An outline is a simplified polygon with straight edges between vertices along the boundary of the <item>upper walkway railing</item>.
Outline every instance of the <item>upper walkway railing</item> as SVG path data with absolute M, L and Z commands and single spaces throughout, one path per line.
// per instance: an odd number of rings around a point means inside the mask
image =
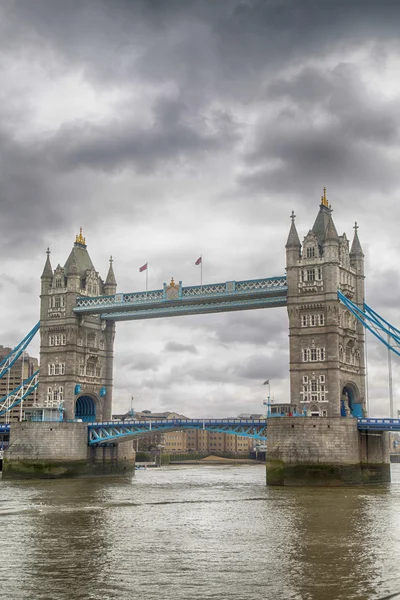
M 287 298 L 287 281 L 286 276 L 279 276 L 262 279 L 239 281 L 230 281 L 222 283 L 183 287 L 181 282 L 168 285 L 164 284 L 163 289 L 129 293 L 117 293 L 111 296 L 89 297 L 79 297 L 74 308 L 74 312 L 80 314 L 100 314 L 102 318 L 115 321 L 124 320 L 141 319 L 189 314 L 197 314 L 282 306 L 286 306 Z

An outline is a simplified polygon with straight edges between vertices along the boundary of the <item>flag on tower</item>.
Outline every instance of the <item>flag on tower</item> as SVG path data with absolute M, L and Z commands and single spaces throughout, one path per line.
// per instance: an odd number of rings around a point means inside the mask
M 144 265 L 139 268 L 139 272 L 143 272 L 143 271 L 147 270 L 148 266 L 148 265 L 147 261 Z
M 202 262 L 202 256 L 201 256 L 195 261 L 195 265 L 200 265 Z
M 269 385 L 269 380 L 267 380 L 262 384 L 265 385 Z

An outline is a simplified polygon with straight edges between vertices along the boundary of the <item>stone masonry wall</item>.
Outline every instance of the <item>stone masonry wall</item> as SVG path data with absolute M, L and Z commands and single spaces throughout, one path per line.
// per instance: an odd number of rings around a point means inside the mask
M 12 425 L 10 436 L 10 445 L 7 451 L 7 460 L 14 460 L 24 459 L 31 460 L 42 460 L 46 461 L 59 460 L 63 461 L 86 460 L 88 453 L 88 443 L 87 424 L 83 423 L 32 422 L 19 422 Z
M 277 459 L 282 461 L 286 464 L 330 464 L 335 463 L 344 464 L 354 464 L 359 462 L 359 438 L 356 419 L 348 418 L 296 418 L 284 417 L 269 419 L 268 424 L 268 440 L 267 444 L 269 460 Z

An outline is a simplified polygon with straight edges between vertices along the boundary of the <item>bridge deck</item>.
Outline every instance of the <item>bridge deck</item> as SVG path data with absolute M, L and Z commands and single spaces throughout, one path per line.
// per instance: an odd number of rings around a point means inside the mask
M 121 422 L 88 423 L 88 443 L 92 445 L 120 441 L 124 438 L 158 432 L 185 429 L 196 429 L 214 431 L 266 440 L 268 419 L 253 420 L 247 419 L 172 419 L 169 420 L 137 421 L 133 420 Z M 357 426 L 360 431 L 400 431 L 400 419 L 380 418 L 357 418 Z M 9 433 L 13 426 L 9 424 L 0 424 L 0 434 Z M 310 418 L 300 416 L 297 418 Z
M 100 314 L 101 318 L 115 321 L 144 319 L 183 315 L 243 310 L 261 308 L 285 306 L 287 302 L 287 283 L 286 276 L 280 276 L 262 279 L 239 281 L 184 287 L 181 282 L 172 286 L 164 285 L 163 289 L 131 293 L 118 293 L 111 296 L 89 297 L 79 297 L 74 308 L 74 312 L 80 314 Z

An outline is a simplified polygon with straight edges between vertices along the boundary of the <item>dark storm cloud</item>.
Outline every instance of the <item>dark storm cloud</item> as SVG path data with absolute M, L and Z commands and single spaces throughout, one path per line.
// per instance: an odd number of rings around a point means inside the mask
M 272 106 L 265 118 L 261 117 L 259 126 L 255 136 L 253 149 L 246 156 L 248 172 L 242 176 L 242 183 L 255 191 L 260 190 L 286 191 L 310 193 L 315 183 L 309 174 L 316 171 L 320 179 L 337 190 L 366 189 L 392 189 L 398 182 L 398 171 L 396 158 L 390 155 L 391 150 L 398 147 L 400 120 L 397 101 L 389 100 L 378 92 L 369 90 L 358 69 L 352 65 L 341 64 L 331 70 L 319 68 L 306 68 L 292 78 L 275 79 L 267 87 L 264 100 Z
M 61 128 L 49 142 L 44 144 L 43 149 L 47 155 L 52 157 L 61 170 L 77 170 L 83 168 L 108 171 L 116 169 L 120 170 L 126 167 L 142 171 L 152 171 L 159 165 L 173 164 L 175 169 L 200 153 L 217 152 L 235 141 L 235 127 L 229 115 L 217 112 L 209 119 L 191 115 L 186 105 L 178 99 L 163 98 L 157 101 L 154 107 L 152 122 L 144 126 L 135 122 L 134 115 L 108 123 L 97 125 L 86 122 L 70 124 Z
M 151 118 L 147 124 L 125 109 L 116 117 L 100 122 L 63 119 L 58 129 L 30 138 L 16 138 L 9 129 L 1 129 L 0 197 L 5 235 L 1 244 L 7 244 L 7 232 L 14 229 L 19 238 L 16 249 L 23 248 L 26 237 L 40 239 L 42 230 L 61 229 L 66 221 L 64 203 L 85 212 L 87 204 L 82 202 L 82 192 L 88 199 L 96 195 L 96 181 L 82 178 L 82 170 L 106 173 L 128 169 L 151 173 L 156 169 L 196 164 L 201 170 L 203 160 L 232 151 L 242 136 L 229 107 L 245 102 L 249 110 L 261 110 L 252 149 L 244 154 L 240 180 L 251 193 L 269 190 L 279 193 L 310 191 L 310 171 L 316 171 L 326 184 L 368 188 L 393 186 L 397 177 L 397 166 L 386 151 L 397 144 L 398 117 L 394 103 L 385 103 L 375 94 L 371 100 L 355 70 L 344 66 L 328 72 L 308 67 L 294 77 L 275 78 L 280 65 L 300 67 L 311 58 L 333 55 L 338 48 L 355 48 L 370 41 L 385 45 L 386 50 L 397 37 L 397 20 L 400 15 L 399 2 L 344 2 L 286 1 L 220 2 L 201 0 L 147 2 L 71 0 L 56 3 L 51 0 L 3 2 L 1 44 L 4 60 L 11 64 L 27 56 L 52 76 L 77 70 L 100 87 L 121 86 L 128 99 L 150 81 L 154 87 Z M 26 110 L 21 99 L 11 122 L 14 128 Z M 96 197 L 98 211 L 91 218 L 106 207 L 106 201 Z M 310 119 L 299 118 L 306 104 Z M 231 202 L 238 204 L 243 200 L 230 194 Z M 317 120 L 322 113 L 328 118 L 322 125 Z M 275 104 L 289 104 L 276 113 Z
M 164 351 L 169 352 L 177 353 L 186 352 L 193 354 L 198 354 L 198 351 L 195 345 L 191 344 L 183 344 L 176 342 L 172 341 L 168 341 L 164 348 Z
M 329 53 L 338 46 L 356 47 L 369 40 L 389 42 L 398 38 L 397 22 L 400 18 L 400 4 L 395 0 L 362 0 L 327 2 L 312 0 L 260 0 L 215 2 L 215 0 L 161 0 L 157 2 L 121 0 L 89 0 L 84 3 L 74 0 L 56 3 L 51 0 L 20 0 L 16 2 L 11 0 L 4 4 L 3 33 L 7 48 L 19 47 L 21 42 L 30 47 L 56 50 L 65 63 L 84 67 L 88 75 L 109 81 L 125 79 L 134 72 L 158 81 L 173 79 L 192 84 L 197 80 L 199 85 L 221 85 L 246 95 L 254 93 L 248 86 L 268 72 L 290 62 L 300 64 L 307 57 L 318 57 Z

